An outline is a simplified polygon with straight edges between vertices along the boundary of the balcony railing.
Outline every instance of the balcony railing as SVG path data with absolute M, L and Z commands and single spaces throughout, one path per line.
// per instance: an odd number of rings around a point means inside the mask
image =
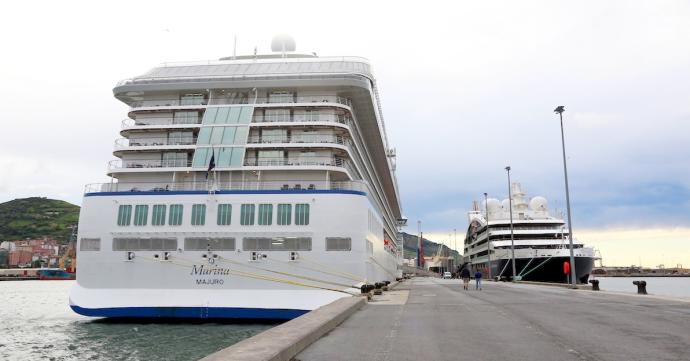
M 232 182 L 214 181 L 211 176 L 208 181 L 196 182 L 133 182 L 99 183 L 89 184 L 85 186 L 85 193 L 104 192 L 145 192 L 188 191 L 211 191 L 234 190 L 282 190 L 289 191 L 302 190 L 306 191 L 313 190 L 347 190 L 364 192 L 369 193 L 368 185 L 362 181 L 334 181 L 312 180 L 303 180 L 298 183 L 294 180 L 284 181 L 252 182 Z
M 180 106 L 194 106 L 203 107 L 207 105 L 260 104 L 282 104 L 286 103 L 290 104 L 303 103 L 335 103 L 345 105 L 351 108 L 352 104 L 351 99 L 335 95 L 311 95 L 307 96 L 293 95 L 289 94 L 255 98 L 251 93 L 248 97 L 228 98 L 197 98 L 179 99 L 181 98 L 139 100 L 131 101 L 129 104 L 131 108 L 151 107 Z
M 122 128 L 130 128 L 140 126 L 156 126 L 179 125 L 188 125 L 201 124 L 201 117 L 189 118 L 176 118 L 174 119 L 170 117 L 162 117 L 158 118 L 154 118 L 134 119 L 127 118 L 122 120 L 121 125 Z
M 191 167 L 191 160 L 183 159 L 156 160 L 146 159 L 128 159 L 124 160 L 119 159 L 113 160 L 108 163 L 108 170 L 125 169 L 148 168 L 161 168 L 184 167 Z
M 120 149 L 130 147 L 162 146 L 174 146 L 179 145 L 183 146 L 190 145 L 196 145 L 197 137 L 176 137 L 174 138 L 138 138 L 134 139 L 122 138 L 115 140 L 115 148 Z
M 270 136 L 266 135 L 261 136 L 253 135 L 248 137 L 247 143 L 252 144 L 265 144 L 286 143 L 290 144 L 301 143 L 323 143 L 345 145 L 350 145 L 351 141 L 347 138 L 343 136 L 337 135 L 313 134 L 299 134 L 290 136 L 284 135 L 274 135 Z
M 325 156 L 322 157 L 314 156 L 302 157 L 286 158 L 282 157 L 272 158 L 267 157 L 251 158 L 245 159 L 244 165 L 247 166 L 326 166 L 343 167 L 350 162 L 344 159 Z
M 304 114 L 291 115 L 287 114 L 283 115 L 257 115 L 255 114 L 253 118 L 254 123 L 288 122 L 330 122 L 348 125 L 352 123 L 351 117 L 345 115 L 327 114 L 320 114 L 316 115 L 312 114 L 308 115 Z

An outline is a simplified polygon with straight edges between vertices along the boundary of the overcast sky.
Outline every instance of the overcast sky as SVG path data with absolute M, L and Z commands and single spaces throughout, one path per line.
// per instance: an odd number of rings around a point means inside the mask
M 0 16 L 3 50 L 0 60 L 0 121 L 5 128 L 0 146 L 0 201 L 39 195 L 80 203 L 84 183 L 106 182 L 105 170 L 127 108 L 112 97 L 112 87 L 121 79 L 139 75 L 161 62 L 216 59 L 231 54 L 235 35 L 239 54 L 268 52 L 273 34 L 288 33 L 296 39 L 298 51 L 323 55 L 358 55 L 370 58 L 379 84 L 389 139 L 397 149 L 399 182 L 404 209 L 416 233 L 416 221 L 422 219 L 424 231 L 452 245 L 448 235 L 456 228 L 461 235 L 467 227 L 466 212 L 484 191 L 499 199 L 507 196 L 506 164 L 513 166 L 512 176 L 532 195 L 545 195 L 552 208 L 565 208 L 559 123 L 552 109 L 563 104 L 575 236 L 601 249 L 606 264 L 690 265 L 690 7 L 687 1 L 586 1 L 570 2 L 552 1 L 432 2 L 315 1 L 191 2 L 160 1 L 76 2 L 12 2 L 5 5 Z

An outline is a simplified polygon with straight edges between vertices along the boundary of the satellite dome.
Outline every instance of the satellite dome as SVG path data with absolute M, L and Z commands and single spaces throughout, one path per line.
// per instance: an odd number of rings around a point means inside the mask
M 540 196 L 536 196 L 531 199 L 529 205 L 532 210 L 536 211 L 543 212 L 547 210 L 547 202 L 546 198 Z
M 489 212 L 493 213 L 499 211 L 501 207 L 501 205 L 500 201 L 494 198 L 490 198 L 486 201 L 486 205 L 487 207 Z
M 271 50 L 274 52 L 294 52 L 296 49 L 296 44 L 294 39 L 290 36 L 285 34 L 280 34 L 282 35 L 277 35 L 272 39 L 271 44 Z
M 508 212 L 510 207 L 510 203 L 509 199 L 505 198 L 501 203 L 501 206 L 504 211 Z

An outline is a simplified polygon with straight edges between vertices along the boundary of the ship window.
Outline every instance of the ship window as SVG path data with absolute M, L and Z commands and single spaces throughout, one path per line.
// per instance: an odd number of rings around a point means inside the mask
M 231 224 L 231 220 L 232 206 L 231 204 L 219 204 L 218 206 L 217 217 L 217 225 L 229 225 Z
M 309 225 L 310 209 L 309 204 L 296 204 L 295 207 L 295 225 Z
M 292 204 L 278 204 L 277 212 L 278 210 L 277 219 L 278 225 L 290 225 L 291 223 Z
M 241 225 L 254 225 L 255 211 L 255 205 L 251 204 L 242 204 L 241 207 Z
M 177 238 L 172 237 L 170 238 L 147 238 L 127 237 L 113 238 L 112 249 L 114 251 L 173 251 L 177 249 Z
M 129 226 L 131 222 L 132 205 L 120 205 L 118 209 L 118 214 L 117 225 L 120 226 Z
M 81 238 L 80 241 L 80 246 L 79 250 L 82 251 L 100 251 L 100 238 Z
M 271 204 L 260 204 L 259 207 L 259 215 L 258 224 L 261 225 L 271 225 L 272 223 L 272 217 L 273 205 Z
M 173 124 L 195 124 L 199 123 L 199 113 L 196 111 L 179 111 L 174 113 L 174 117 Z
M 243 247 L 245 251 L 310 251 L 312 247 L 312 239 L 309 237 L 276 237 L 272 238 L 266 237 L 245 237 L 243 240 Z
M 204 225 L 205 223 L 206 204 L 194 204 L 192 207 L 192 215 L 191 224 L 194 225 Z
M 200 105 L 205 104 L 205 96 L 202 94 L 185 94 L 181 96 L 180 101 L 180 105 Z
M 148 205 L 136 205 L 135 209 L 134 220 L 134 225 L 137 226 L 145 226 L 147 223 L 148 209 Z
M 156 226 L 160 226 L 165 225 L 166 209 L 166 205 L 153 205 L 152 212 L 152 225 Z
M 168 223 L 172 226 L 176 226 L 181 225 L 182 221 L 183 211 L 183 205 L 179 204 L 170 205 L 169 219 Z
M 210 238 L 208 237 L 189 237 L 184 239 L 184 249 L 188 251 L 207 251 L 210 247 L 210 250 L 217 251 L 230 251 L 235 250 L 235 238 L 229 237 Z
M 351 237 L 326 237 L 326 251 L 351 251 Z

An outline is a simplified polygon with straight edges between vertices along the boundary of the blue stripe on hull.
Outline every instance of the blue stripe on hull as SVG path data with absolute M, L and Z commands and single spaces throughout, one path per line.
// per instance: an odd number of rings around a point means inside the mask
M 97 317 L 124 318 L 178 318 L 201 319 L 241 319 L 248 320 L 252 319 L 275 320 L 290 320 L 309 312 L 308 310 L 280 309 L 240 308 L 208 307 L 129 307 L 107 308 L 85 308 L 74 305 L 70 305 L 73 311 L 84 316 Z
M 222 190 L 213 192 L 215 194 L 348 194 L 366 196 L 365 192 L 350 190 Z M 209 194 L 209 191 L 119 191 L 115 192 L 91 192 L 84 194 L 85 197 L 100 196 L 120 196 L 143 195 L 190 195 Z

